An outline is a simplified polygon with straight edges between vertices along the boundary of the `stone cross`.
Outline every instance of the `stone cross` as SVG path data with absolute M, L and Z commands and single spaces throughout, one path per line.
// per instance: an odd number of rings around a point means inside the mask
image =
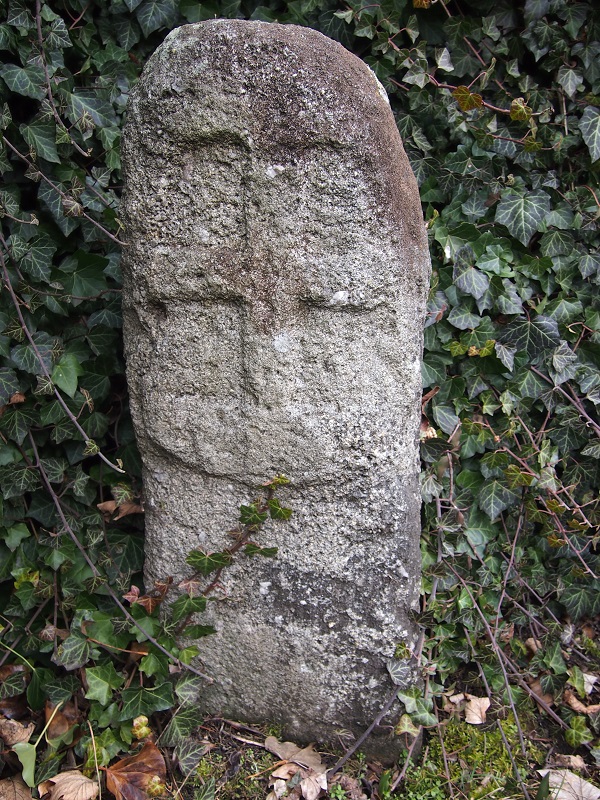
M 125 339 L 132 413 L 145 469 L 147 580 L 185 573 L 185 557 L 192 548 L 224 549 L 242 503 L 252 499 L 259 484 L 283 472 L 292 482 L 281 499 L 295 511 L 290 521 L 267 525 L 259 544 L 280 548 L 275 559 L 241 559 L 222 575 L 228 599 L 208 605 L 218 634 L 200 640 L 203 668 L 215 678 L 202 697 L 203 710 L 249 720 L 280 722 L 289 738 L 335 742 L 342 731 L 357 735 L 376 715 L 392 686 L 384 663 L 399 650 L 414 647 L 416 632 L 409 615 L 419 599 L 419 512 L 417 432 L 420 412 L 422 329 L 430 263 L 418 192 L 383 88 L 366 65 L 335 42 L 308 28 L 235 20 L 214 20 L 174 30 L 150 59 L 130 100 L 123 150 L 126 179 L 122 213 L 126 226 L 124 305 Z

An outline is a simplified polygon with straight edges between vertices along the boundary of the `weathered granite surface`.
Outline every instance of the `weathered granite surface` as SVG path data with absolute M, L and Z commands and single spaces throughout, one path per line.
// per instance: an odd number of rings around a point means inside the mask
M 384 665 L 399 643 L 414 643 L 415 631 L 407 615 L 419 596 L 419 513 L 417 435 L 420 406 L 422 326 L 430 263 L 418 193 L 385 93 L 368 67 L 338 44 L 309 29 L 256 22 L 215 20 L 176 29 L 150 59 L 130 101 L 123 151 L 126 181 L 122 212 L 126 225 L 124 319 L 132 412 L 143 459 L 147 516 L 147 578 L 185 574 L 184 557 L 193 548 L 223 549 L 242 503 L 252 499 L 257 485 L 281 472 L 293 480 L 281 499 L 295 510 L 290 522 L 269 524 L 260 544 L 279 547 L 276 559 L 247 559 L 222 574 L 230 599 L 209 605 L 218 634 L 200 641 L 205 668 L 216 680 L 203 699 L 204 709 L 254 721 L 281 721 L 289 738 L 335 740 L 339 729 L 357 733 L 373 719 L 392 686 Z

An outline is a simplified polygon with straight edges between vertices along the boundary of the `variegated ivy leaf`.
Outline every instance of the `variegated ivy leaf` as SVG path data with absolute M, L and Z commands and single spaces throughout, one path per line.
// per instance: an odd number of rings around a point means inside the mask
M 496 222 L 506 226 L 511 234 L 517 238 L 524 246 L 528 245 L 534 233 L 540 229 L 541 224 L 550 210 L 550 197 L 544 190 L 538 189 L 522 195 L 509 191 L 503 197 L 498 206 L 496 213 Z
M 583 113 L 579 126 L 583 139 L 589 150 L 592 161 L 594 162 L 600 158 L 600 111 L 592 106 L 588 106 Z

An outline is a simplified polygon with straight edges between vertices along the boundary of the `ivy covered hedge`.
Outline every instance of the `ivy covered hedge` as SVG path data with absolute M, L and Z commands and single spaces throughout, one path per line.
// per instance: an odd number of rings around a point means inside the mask
M 599 732 L 594 717 L 560 700 L 600 653 L 590 624 L 600 610 L 598 541 L 600 428 L 600 258 L 598 166 L 600 162 L 600 12 L 592 1 L 543 0 L 476 2 L 294 0 L 257 5 L 250 0 L 50 0 L 9 0 L 6 21 L 0 25 L 1 172 L 0 413 L 0 613 L 8 663 L 20 663 L 12 651 L 29 660 L 28 701 L 32 709 L 85 694 L 105 762 L 129 746 L 131 719 L 173 706 L 166 651 L 187 662 L 195 651 L 179 652 L 148 604 L 122 602 L 142 561 L 139 466 L 128 409 L 120 339 L 120 136 L 128 95 L 146 59 L 173 26 L 221 15 L 298 24 L 320 29 L 365 59 L 386 87 L 418 182 L 431 239 L 433 277 L 425 336 L 423 425 L 424 571 L 424 666 L 428 679 L 424 703 L 413 703 L 412 723 L 431 725 L 434 700 L 448 680 L 475 662 L 489 691 L 510 709 L 531 701 L 535 678 L 557 706 L 547 712 L 574 748 L 591 743 Z M 118 647 L 127 650 L 132 638 L 144 644 L 140 688 L 125 687 Z M 24 686 L 4 672 L 0 697 L 20 696 Z M 90 737 L 85 731 L 76 747 L 88 760 Z M 70 679 L 86 666 L 87 684 Z M 541 644 L 533 656 L 526 643 L 532 637 Z

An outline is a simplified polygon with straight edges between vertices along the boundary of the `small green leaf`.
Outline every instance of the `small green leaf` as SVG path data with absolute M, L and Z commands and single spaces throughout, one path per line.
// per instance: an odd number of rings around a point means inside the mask
M 78 376 L 84 372 L 83 368 L 75 356 L 67 353 L 63 355 L 54 368 L 51 375 L 52 381 L 70 397 L 73 398 L 77 390 L 78 380 Z
M 175 0 L 145 0 L 136 10 L 137 19 L 145 36 L 149 35 L 160 28 L 170 26 L 175 20 L 177 9 L 177 5 Z
M 271 547 L 263 548 L 250 541 L 244 548 L 244 553 L 250 556 L 259 555 L 266 557 L 273 557 L 277 555 L 278 549 L 277 547 Z
M 184 777 L 186 778 L 196 771 L 199 764 L 206 751 L 206 746 L 201 744 L 197 739 L 191 738 L 178 743 L 175 748 L 175 755 L 179 769 Z M 215 796 L 215 778 L 210 778 L 205 783 L 203 787 L 195 792 L 195 800 L 214 800 Z
M 593 738 L 592 734 L 587 725 L 586 719 L 581 716 L 576 716 L 571 719 L 569 729 L 565 731 L 565 738 L 568 744 L 574 748 L 579 748 L 584 744 L 591 741 Z
M 476 93 L 472 93 L 467 86 L 461 85 L 451 92 L 453 97 L 454 97 L 462 111 L 466 112 L 483 106 L 483 99 L 481 95 Z
M 13 753 L 15 752 L 22 766 L 22 776 L 25 783 L 32 788 L 36 786 L 35 777 L 34 778 L 36 755 L 36 748 L 33 744 L 26 742 L 18 742 L 12 746 Z
M 502 341 L 508 344 L 517 351 L 525 352 L 530 359 L 534 359 L 544 351 L 553 349 L 560 343 L 560 336 L 556 319 L 540 315 L 530 320 L 523 317 L 517 318 L 506 327 L 502 335 Z
M 207 575 L 211 572 L 227 566 L 231 563 L 232 557 L 229 553 L 223 552 L 207 553 L 199 549 L 191 552 L 186 559 L 187 564 L 202 574 Z
M 204 679 L 190 673 L 186 672 L 178 681 L 175 686 L 175 693 L 181 703 L 190 705 L 197 702 L 202 690 L 206 686 Z
M 174 698 L 171 684 L 165 682 L 155 687 L 149 688 L 141 686 L 129 688 L 122 691 L 121 696 L 123 705 L 119 717 L 119 721 L 127 721 L 132 720 L 141 715 L 148 716 L 153 713 L 170 709 L 174 703 Z
M 279 520 L 288 520 L 292 514 L 292 510 L 289 508 L 282 507 L 277 499 L 275 498 L 269 500 L 268 503 L 269 512 L 272 519 Z
M 31 532 L 27 526 L 23 523 L 17 523 L 6 530 L 3 538 L 6 545 L 12 553 L 15 551 L 23 540 L 31 536 Z
M 517 121 L 521 121 L 528 122 L 532 115 L 532 109 L 526 105 L 524 98 L 520 97 L 512 100 L 510 110 L 510 119 Z
M 259 525 L 265 522 L 268 516 L 268 512 L 259 512 L 256 504 L 254 504 L 240 506 L 240 521 L 245 525 Z
M 34 65 L 24 68 L 9 64 L 0 65 L 0 75 L 10 90 L 15 93 L 21 95 L 37 100 L 41 100 L 45 98 L 46 94 L 45 79 L 43 69 Z
M 406 691 L 399 691 L 397 696 L 405 706 L 406 711 L 410 716 L 412 721 L 418 725 L 426 727 L 431 727 L 437 725 L 437 718 L 432 712 L 433 702 L 430 697 L 427 701 L 422 697 L 421 692 L 417 687 L 412 687 Z
M 204 596 L 192 597 L 186 595 L 182 595 L 175 601 L 171 607 L 171 618 L 174 623 L 178 622 L 189 615 L 196 613 L 200 613 L 205 610 L 207 601 Z
M 597 161 L 600 157 L 600 110 L 591 106 L 585 108 L 579 126 L 583 139 L 589 150 L 592 162 Z
M 20 131 L 23 137 L 38 158 L 40 157 L 47 161 L 54 163 L 60 163 L 61 160 L 56 147 L 56 125 L 52 122 L 47 122 L 38 120 L 28 125 L 20 125 Z
M 562 86 L 569 98 L 573 98 L 576 94 L 579 87 L 583 84 L 584 80 L 582 75 L 578 70 L 564 66 L 559 68 L 557 77 L 558 83 Z
M 63 667 L 69 671 L 80 668 L 86 664 L 90 657 L 91 649 L 90 645 L 86 637 L 76 632 L 67 637 L 58 648 L 56 655 L 52 656 L 51 660 L 56 664 Z
M 0 370 L 0 407 L 6 405 L 7 402 L 13 394 L 19 391 L 20 386 L 19 381 L 14 371 L 10 368 L 2 367 Z
M 517 503 L 520 497 L 520 493 L 514 491 L 497 480 L 492 480 L 484 485 L 481 489 L 478 498 L 478 505 L 489 517 L 491 521 L 495 521 L 502 511 Z
M 186 627 L 181 634 L 183 638 L 195 640 L 206 636 L 216 634 L 216 628 L 211 625 L 194 624 Z
M 85 695 L 86 699 L 99 701 L 105 707 L 112 699 L 114 690 L 120 688 L 124 682 L 124 677 L 117 673 L 113 663 L 111 663 L 96 667 L 86 668 L 85 673 L 88 690 Z
M 505 194 L 498 205 L 495 218 L 496 222 L 506 226 L 511 234 L 517 238 L 523 245 L 527 246 L 533 235 L 540 227 L 545 217 L 550 212 L 550 196 L 539 188 L 522 196 L 510 191 Z
M 196 706 L 182 708 L 174 714 L 161 736 L 161 745 L 168 747 L 174 747 L 185 740 L 201 723 Z

